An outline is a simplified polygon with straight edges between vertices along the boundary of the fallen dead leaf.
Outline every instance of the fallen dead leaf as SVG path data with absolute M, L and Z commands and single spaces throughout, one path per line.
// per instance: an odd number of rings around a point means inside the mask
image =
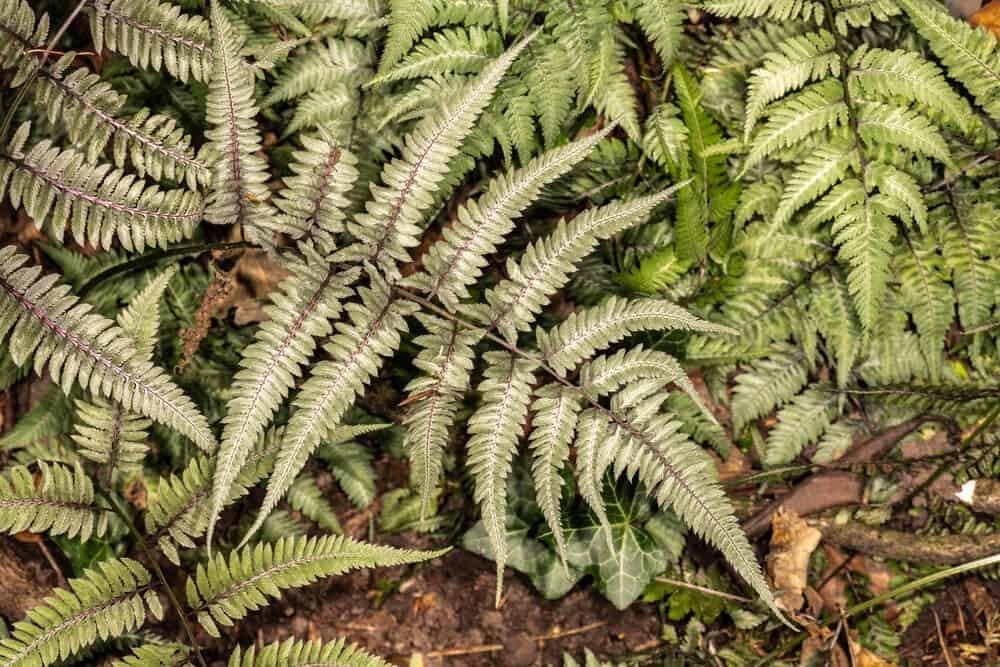
M 781 508 L 775 514 L 772 520 L 771 550 L 767 558 L 768 571 L 779 594 L 776 604 L 787 612 L 795 612 L 802 608 L 805 600 L 803 593 L 807 584 L 809 559 L 821 540 L 821 532 L 806 523 L 798 514 Z
M 998 37 L 1000 37 L 1000 0 L 994 0 L 972 15 L 969 20 L 972 25 L 977 26 L 981 26 L 992 32 Z
M 883 659 L 860 644 L 848 633 L 848 643 L 850 650 L 853 667 L 897 667 L 895 663 L 889 662 Z

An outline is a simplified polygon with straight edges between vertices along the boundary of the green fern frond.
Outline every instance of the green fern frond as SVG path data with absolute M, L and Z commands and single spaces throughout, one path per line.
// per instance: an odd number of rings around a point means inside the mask
M 560 325 L 551 331 L 538 330 L 537 343 L 547 363 L 558 372 L 564 372 L 573 368 L 582 361 L 591 357 L 598 351 L 628 336 L 641 331 L 683 330 L 707 333 L 736 334 L 732 329 L 706 322 L 670 302 L 653 299 L 639 299 L 633 300 L 611 297 L 599 305 L 573 314 Z
M 249 530 L 243 542 L 251 536 L 285 493 L 327 431 L 338 423 L 380 367 L 383 358 L 395 352 L 400 343 L 400 334 L 408 329 L 405 318 L 417 311 L 415 304 L 394 300 L 390 285 L 372 271 L 369 276 L 371 284 L 358 290 L 361 301 L 347 304 L 345 308 L 350 316 L 350 324 L 340 323 L 337 332 L 323 348 L 331 358 L 317 363 L 293 403 L 295 410 L 288 424 L 257 522 Z
M 362 41 L 348 38 L 332 39 L 312 45 L 302 54 L 293 59 L 281 72 L 278 80 L 263 101 L 262 106 L 268 108 L 281 102 L 289 101 L 315 91 L 329 90 L 345 85 L 350 88 L 355 88 L 369 81 L 372 75 L 373 57 L 371 51 Z
M 949 75 L 962 83 L 993 120 L 1000 120 L 1000 49 L 995 36 L 983 27 L 976 28 L 949 15 L 939 3 L 934 3 L 929 0 L 899 0 L 899 4 L 909 16 L 914 26 L 927 41 L 931 48 L 948 70 Z
M 312 238 L 320 242 L 323 248 L 331 250 L 336 247 L 336 236 L 344 230 L 345 209 L 351 204 L 348 196 L 359 176 L 356 156 L 328 138 L 303 135 L 301 139 L 304 149 L 293 153 L 294 160 L 289 167 L 294 175 L 286 179 L 275 200 L 276 207 L 283 213 L 278 222 L 277 230 L 289 235 L 293 239 Z
M 572 77 L 567 75 L 567 71 L 572 65 L 572 58 L 560 42 L 554 41 L 544 46 L 527 75 L 528 86 L 531 93 L 534 110 L 538 118 L 545 146 L 549 148 L 554 147 L 571 112 L 572 103 L 576 90 L 576 84 Z
M 904 301 L 908 305 L 919 336 L 921 348 L 925 355 L 930 379 L 936 382 L 940 380 L 941 368 L 946 335 L 951 327 L 955 310 L 954 293 L 950 285 L 946 284 L 943 263 L 937 252 L 937 243 L 932 237 L 918 240 L 907 238 L 907 244 L 898 261 L 897 272 Z
M 184 645 L 173 643 L 148 643 L 137 646 L 133 649 L 131 654 L 113 662 L 111 667 L 194 667 L 189 660 L 190 649 Z
M 388 74 L 393 66 L 403 57 L 433 23 L 437 9 L 435 0 L 389 0 L 389 10 L 388 33 L 379 65 L 378 73 L 380 77 Z
M 636 4 L 635 14 L 642 29 L 651 40 L 662 61 L 662 65 L 665 70 L 671 65 L 680 43 L 683 27 L 683 23 L 687 15 L 688 3 L 684 0 L 645 0 Z
M 105 163 L 92 165 L 83 154 L 72 149 L 59 150 L 48 140 L 38 141 L 28 152 L 23 151 L 31 127 L 26 123 L 21 126 L 0 156 L 0 194 L 5 192 L 15 208 L 23 204 L 28 215 L 40 225 L 48 229 L 56 240 L 61 240 L 68 226 L 76 243 L 109 249 L 116 238 L 126 250 L 143 251 L 146 246 L 163 247 L 191 236 L 202 217 L 202 198 L 197 192 L 180 189 L 162 190 Z
M 678 116 L 680 111 L 674 104 L 665 103 L 657 106 L 646 120 L 646 130 L 642 144 L 643 151 L 661 166 L 670 169 L 677 169 L 686 157 L 689 142 L 688 129 L 684 122 Z
M 293 483 L 288 490 L 287 501 L 290 507 L 315 523 L 326 531 L 336 534 L 342 533 L 343 531 L 334 509 L 322 492 L 311 475 L 303 473 Z
M 263 308 L 269 319 L 261 324 L 255 335 L 255 340 L 244 352 L 233 383 L 233 396 L 227 405 L 222 440 L 214 472 L 212 518 L 208 533 L 210 544 L 215 520 L 229 495 L 231 486 L 250 453 L 294 385 L 316 348 L 316 340 L 332 333 L 331 321 L 341 313 L 344 301 L 351 296 L 352 290 L 348 286 L 359 277 L 356 269 L 337 273 L 322 256 L 307 247 L 303 247 L 305 255 L 302 260 L 289 264 L 293 276 L 281 283 L 272 296 L 272 303 Z
M 75 432 L 71 437 L 80 449 L 79 453 L 83 457 L 94 462 L 107 465 L 109 469 L 130 470 L 140 467 L 148 448 L 147 441 L 149 428 L 151 421 L 126 412 L 120 405 L 100 400 L 92 402 L 76 401 L 76 417 Z
M 229 660 L 228 667 L 390 667 L 390 664 L 371 654 L 354 644 L 348 644 L 341 639 L 325 643 L 318 640 L 304 641 L 290 638 L 284 641 L 269 644 L 258 650 L 253 645 L 244 652 L 238 647 Z
M 741 432 L 745 426 L 755 420 L 768 415 L 777 408 L 793 398 L 807 383 L 809 369 L 803 354 L 794 348 L 782 347 L 770 356 L 755 362 L 744 372 L 737 376 L 732 399 L 733 428 L 735 433 Z
M 196 613 L 199 624 L 212 636 L 220 637 L 219 625 L 227 627 L 267 604 L 267 597 L 278 598 L 284 590 L 302 587 L 323 578 L 342 574 L 357 568 L 387 567 L 419 562 L 435 557 L 441 553 L 413 551 L 384 546 L 361 543 L 342 536 L 300 537 L 280 540 L 274 543 L 260 543 L 231 552 L 228 558 L 218 553 L 207 565 L 201 564 L 187 582 L 187 602 Z
M 370 80 L 366 85 L 373 86 L 404 79 L 474 73 L 481 71 L 483 67 L 501 51 L 501 42 L 497 33 L 485 30 L 477 26 L 473 26 L 468 29 L 447 29 L 437 33 L 418 44 L 415 49 L 387 73 Z
M 633 348 L 620 350 L 613 354 L 600 356 L 582 365 L 579 373 L 580 385 L 589 397 L 595 398 L 611 394 L 625 386 L 644 380 L 661 380 L 665 383 L 674 383 L 688 391 L 692 391 L 692 386 L 683 369 L 674 357 L 663 352 L 644 349 L 641 345 Z M 700 399 L 696 399 L 696 403 L 701 404 Z
M 527 417 L 536 362 L 522 359 L 506 352 L 491 351 L 483 355 L 487 365 L 483 380 L 476 389 L 482 396 L 482 404 L 469 419 L 468 464 L 475 482 L 474 496 L 482 511 L 482 519 L 494 549 L 498 576 L 497 580 L 496 603 L 500 602 L 504 568 L 507 556 L 506 530 L 507 508 L 507 479 L 511 471 L 512 461 Z
M 619 123 L 633 141 L 637 142 L 641 141 L 641 133 L 638 119 L 636 94 L 623 69 L 624 49 L 622 42 L 623 38 L 610 16 L 599 35 L 596 47 L 590 59 L 589 74 L 589 99 L 600 114 L 609 120 Z
M 826 192 L 833 186 L 843 181 L 850 169 L 858 173 L 861 167 L 858 153 L 850 143 L 845 140 L 835 140 L 816 148 L 797 165 L 785 184 L 779 205 L 770 222 L 770 229 L 777 230 L 785 226 L 799 210 Z
M 996 209 L 991 204 L 983 203 L 969 208 L 963 205 L 945 205 L 934 212 L 934 217 L 940 219 L 943 256 L 955 287 L 959 318 L 964 329 L 969 330 L 986 324 L 989 320 L 993 299 L 993 272 L 986 258 L 990 256 L 988 249 L 997 233 L 996 224 L 998 218 Z
M 786 21 L 793 18 L 810 19 L 817 23 L 821 22 L 824 16 L 824 4 L 819 0 L 703 0 L 702 5 L 707 11 L 722 17 L 737 17 L 758 18 L 765 17 L 778 21 Z
M 366 209 L 347 228 L 358 240 L 357 258 L 370 260 L 390 278 L 398 276 L 396 261 L 410 261 L 407 249 L 417 246 L 425 212 L 435 200 L 435 195 L 451 169 L 451 162 L 458 156 L 461 144 L 488 103 L 502 76 L 535 35 L 523 40 L 489 65 L 457 95 L 444 103 L 442 107 L 422 120 L 407 138 L 402 155 L 386 164 L 382 172 L 382 185 L 372 186 L 372 198 L 366 205 Z
M 610 132 L 611 127 L 562 147 L 544 152 L 523 167 L 500 175 L 487 186 L 486 194 L 475 200 L 471 200 L 458 211 L 456 220 L 444 230 L 442 239 L 433 245 L 423 257 L 423 264 L 428 274 L 425 285 L 429 294 L 436 297 L 451 311 L 455 312 L 461 299 L 469 296 L 468 287 L 478 279 L 487 263 L 487 256 L 494 253 L 514 227 L 514 222 L 538 196 L 544 186 L 568 172 L 572 167 L 587 156 L 596 144 Z
M 162 618 L 162 609 L 156 592 L 152 590 L 148 571 L 137 561 L 124 558 L 99 562 L 97 567 L 88 570 L 79 578 L 69 580 L 67 588 L 60 588 L 28 612 L 25 619 L 16 623 L 10 637 L 0 641 L 0 659 L 6 667 L 43 667 L 66 659 L 78 651 L 99 641 L 138 629 L 146 622 L 147 610 L 157 619 Z
M 791 463 L 807 445 L 816 441 L 829 426 L 836 415 L 837 395 L 834 391 L 810 388 L 794 398 L 777 413 L 778 424 L 771 430 L 766 441 L 764 462 L 766 466 L 772 467 Z
M 463 394 L 467 391 L 474 363 L 474 347 L 482 336 L 482 330 L 463 329 L 456 323 L 449 323 L 431 315 L 417 315 L 428 333 L 413 340 L 421 349 L 413 364 L 423 372 L 407 384 L 408 401 L 413 402 L 403 419 L 406 430 L 404 441 L 411 467 L 411 477 L 421 497 L 421 518 L 425 517 L 441 474 L 443 457 Z
M 795 90 L 800 89 L 808 83 L 840 74 L 841 57 L 834 51 L 835 39 L 829 32 L 821 30 L 817 32 L 795 36 L 781 43 L 777 50 L 767 54 L 762 65 L 753 71 L 748 80 L 748 91 L 744 125 L 744 141 L 748 141 L 754 127 L 768 105 Z
M 138 67 L 158 70 L 162 68 L 183 82 L 190 78 L 200 81 L 208 80 L 212 71 L 212 38 L 209 23 L 200 16 L 183 14 L 178 6 L 157 0 L 88 0 L 91 28 L 95 49 L 99 53 L 105 48 L 122 54 Z
M 653 209 L 667 200 L 682 184 L 660 193 L 625 201 L 616 201 L 604 206 L 588 209 L 568 222 L 560 220 L 552 233 L 538 240 L 527 248 L 519 263 L 509 258 L 507 265 L 508 278 L 486 292 L 485 299 L 490 307 L 490 328 L 495 328 L 510 341 L 516 341 L 518 331 L 529 331 L 531 324 L 555 292 L 565 286 L 574 267 L 602 240 L 645 221 Z
M 50 376 L 68 395 L 75 383 L 97 395 L 119 402 L 127 409 L 178 431 L 205 451 L 215 450 L 216 442 L 205 418 L 162 369 L 141 358 L 130 339 L 115 325 L 70 294 L 68 286 L 57 284 L 58 276 L 40 277 L 40 267 L 23 267 L 28 258 L 17 253 L 13 247 L 0 248 L 0 340 L 10 337 L 10 355 L 19 366 L 32 356 L 36 370 L 40 371 L 47 365 Z
M 213 171 L 212 190 L 206 203 L 204 218 L 209 223 L 222 225 L 239 224 L 259 241 L 266 243 L 271 239 L 260 237 L 257 219 L 267 219 L 274 214 L 267 202 L 271 194 L 265 183 L 269 178 L 265 161 L 259 154 L 261 143 L 256 120 L 258 109 L 254 100 L 254 74 L 250 66 L 240 55 L 244 40 L 215 1 L 211 5 L 214 64 L 206 102 L 206 120 L 209 126 L 205 133 L 217 158 Z
M 934 125 L 923 116 L 904 107 L 893 106 L 876 102 L 869 102 L 858 105 L 858 131 L 868 145 L 886 144 L 896 147 L 901 147 L 919 154 L 935 158 L 947 164 L 951 162 L 950 151 L 946 142 Z
M 26 531 L 61 535 L 86 541 L 93 535 L 102 536 L 108 527 L 108 510 L 95 503 L 93 484 L 81 466 L 68 466 L 39 462 L 40 478 L 37 484 L 30 471 L 24 466 L 13 466 L 7 476 L 0 476 L 0 531 L 10 534 Z
M 366 446 L 355 442 L 346 442 L 337 444 L 327 443 L 318 450 L 317 454 L 326 464 L 328 469 L 350 500 L 359 510 L 367 507 L 376 499 L 376 474 L 372 464 L 372 453 Z M 380 425 L 383 429 L 389 425 Z
M 532 453 L 532 471 L 538 504 L 553 535 L 559 555 L 565 562 L 567 555 L 567 547 L 561 519 L 561 500 L 564 481 L 563 472 L 570 455 L 570 445 L 573 441 L 581 406 L 577 392 L 558 385 L 548 385 L 536 391 L 536 397 L 532 405 L 532 430 L 530 438 L 530 446 Z

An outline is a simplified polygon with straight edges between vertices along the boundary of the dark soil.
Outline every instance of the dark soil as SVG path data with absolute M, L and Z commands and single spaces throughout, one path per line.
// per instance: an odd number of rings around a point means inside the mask
M 1000 582 L 971 578 L 951 584 L 937 595 L 935 602 L 924 609 L 919 617 L 903 634 L 899 652 L 900 664 L 909 667 L 950 667 L 979 665 L 989 667 L 1000 665 Z
M 660 625 L 654 608 L 639 603 L 620 613 L 592 590 L 582 587 L 558 601 L 546 602 L 520 576 L 509 573 L 505 579 L 503 604 L 494 609 L 495 568 L 492 563 L 458 549 L 417 569 L 407 578 L 407 567 L 360 572 L 326 581 L 290 594 L 240 627 L 237 636 L 241 643 L 282 639 L 291 635 L 310 638 L 346 637 L 401 665 L 408 665 L 412 654 L 422 653 L 424 666 L 446 665 L 523 667 L 560 664 L 564 650 L 579 657 L 585 647 L 606 658 L 648 649 L 657 645 Z M 378 605 L 378 590 L 389 582 L 398 582 L 399 588 Z M 429 547 L 405 538 L 393 541 L 400 546 Z

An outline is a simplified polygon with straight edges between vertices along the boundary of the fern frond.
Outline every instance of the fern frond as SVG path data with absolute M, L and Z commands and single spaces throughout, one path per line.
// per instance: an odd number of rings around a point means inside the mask
M 683 28 L 683 23 L 687 14 L 687 2 L 683 0 L 647 0 L 637 3 L 635 14 L 641 28 L 648 35 L 661 59 L 664 71 L 670 66 L 679 46 Z
M 389 10 L 388 33 L 379 65 L 378 75 L 382 77 L 388 74 L 392 68 L 432 24 L 437 10 L 435 0 L 389 0 Z
M 571 107 L 576 90 L 576 84 L 572 77 L 567 75 L 567 71 L 572 65 L 572 58 L 561 44 L 554 41 L 543 48 L 527 75 L 534 110 L 538 117 L 545 146 L 549 148 L 554 147 L 570 114 Z
M 802 159 L 788 178 L 781 196 L 781 201 L 770 222 L 770 229 L 775 230 L 783 228 L 799 210 L 844 179 L 850 169 L 858 173 L 861 167 L 858 153 L 850 143 L 845 140 L 835 140 L 818 147 Z
M 110 469 L 134 469 L 140 466 L 148 448 L 147 444 L 148 432 L 151 421 L 126 412 L 120 404 L 113 404 L 98 399 L 93 402 L 77 401 L 75 432 L 71 437 L 80 449 L 79 454 L 88 460 L 108 465 Z
M 193 663 L 188 660 L 190 649 L 184 645 L 173 643 L 160 644 L 151 642 L 134 647 L 131 654 L 113 662 L 111 667 L 193 667 Z
M 639 299 L 633 300 L 611 297 L 599 305 L 573 314 L 557 327 L 550 331 L 538 330 L 537 343 L 547 363 L 558 372 L 564 372 L 573 368 L 582 361 L 591 357 L 596 352 L 638 331 L 684 330 L 711 333 L 736 334 L 732 329 L 706 322 L 670 302 L 653 299 Z
M 557 385 L 547 385 L 536 392 L 536 397 L 531 407 L 533 417 L 530 444 L 532 455 L 532 471 L 538 504 L 553 535 L 559 555 L 565 562 L 567 548 L 561 518 L 561 498 L 564 481 L 563 472 L 570 455 L 570 445 L 573 441 L 581 406 L 578 393 L 568 388 Z
M 456 96 L 446 101 L 442 108 L 422 120 L 407 138 L 401 156 L 386 164 L 382 172 L 382 185 L 372 186 L 372 196 L 365 209 L 347 228 L 359 241 L 359 258 L 371 261 L 390 278 L 398 277 L 395 261 L 409 261 L 408 249 L 417 245 L 425 212 L 435 200 L 435 195 L 451 169 L 451 163 L 459 153 L 461 144 L 488 103 L 501 78 L 521 51 L 533 39 L 534 35 L 523 40 L 489 65 Z
M 485 30 L 477 26 L 473 26 L 468 29 L 447 29 L 437 33 L 418 44 L 415 49 L 387 73 L 376 77 L 368 82 L 369 87 L 403 79 L 460 74 L 478 73 L 491 59 L 496 57 L 501 49 L 501 42 L 497 33 Z
M 349 303 L 345 307 L 350 316 L 350 323 L 340 323 L 336 333 L 324 347 L 331 358 L 317 363 L 293 403 L 296 410 L 289 421 L 258 519 L 244 538 L 244 542 L 251 536 L 285 493 L 327 431 L 337 424 L 381 366 L 382 358 L 394 354 L 400 343 L 400 334 L 408 329 L 405 318 L 417 310 L 414 304 L 394 299 L 389 285 L 372 271 L 370 275 L 371 285 L 358 290 L 362 301 Z
M 951 163 L 950 151 L 946 142 L 934 125 L 923 116 L 906 108 L 877 102 L 867 102 L 859 105 L 858 114 L 858 131 L 868 145 L 886 144 L 896 147 L 901 147 L 919 154 L 935 158 L 945 163 Z
M 430 315 L 418 315 L 419 319 L 428 331 L 426 335 L 417 337 L 413 342 L 421 348 L 413 364 L 423 372 L 407 384 L 408 401 L 413 403 L 403 419 L 406 430 L 404 440 L 411 468 L 411 477 L 421 497 L 421 518 L 425 517 L 441 473 L 443 456 L 462 396 L 468 388 L 474 362 L 474 347 L 482 335 L 482 331 L 463 328 Z
M 620 32 L 610 16 L 599 36 L 594 53 L 591 57 L 589 72 L 589 98 L 599 113 L 609 120 L 619 123 L 633 141 L 638 143 L 641 139 L 635 92 L 623 69 L 624 49 Z
M 187 581 L 187 602 L 197 615 L 198 623 L 212 636 L 220 637 L 219 626 L 231 626 L 250 612 L 267 605 L 267 597 L 278 598 L 284 590 L 302 587 L 323 578 L 342 574 L 357 568 L 386 567 L 414 563 L 436 557 L 440 553 L 415 551 L 362 543 L 340 536 L 281 539 L 274 543 L 260 543 L 231 552 L 228 558 L 218 553 L 207 565 L 199 564 L 195 574 Z
M 860 48 L 850 57 L 848 83 L 851 88 L 852 97 L 890 101 L 895 96 L 920 104 L 924 108 L 937 112 L 955 127 L 968 134 L 973 128 L 974 113 L 968 102 L 956 92 L 937 66 L 911 51 Z
M 342 38 L 315 44 L 289 63 L 263 101 L 262 106 L 268 108 L 278 103 L 288 101 L 316 91 L 330 90 L 343 85 L 354 89 L 371 79 L 373 61 L 371 51 L 361 40 Z
M 843 87 L 839 81 L 828 79 L 811 85 L 800 92 L 783 100 L 769 111 L 767 123 L 755 134 L 743 168 L 744 173 L 780 150 L 797 144 L 811 135 L 821 131 L 847 125 L 849 112 L 843 97 Z
M 897 273 L 904 302 L 908 305 L 917 329 L 921 348 L 926 359 L 930 379 L 935 382 L 940 381 L 941 365 L 946 336 L 952 324 L 955 309 L 954 292 L 944 279 L 943 263 L 937 252 L 937 242 L 931 238 L 918 240 L 907 238 L 907 244 L 899 259 Z
M 596 144 L 604 138 L 612 128 L 610 127 L 562 147 L 544 152 L 523 167 L 500 175 L 488 184 L 486 194 L 475 200 L 471 200 L 458 211 L 456 220 L 444 230 L 442 239 L 433 245 L 423 257 L 423 264 L 428 274 L 426 283 L 428 293 L 439 298 L 448 309 L 455 312 L 460 300 L 469 296 L 468 287 L 478 279 L 487 263 L 487 257 L 495 251 L 514 227 L 514 222 L 538 196 L 544 186 L 568 172 L 572 167 L 587 156 Z
M 990 204 L 982 203 L 969 209 L 964 206 L 945 206 L 937 213 L 942 221 L 943 255 L 955 287 L 959 316 L 963 329 L 968 330 L 984 325 L 989 321 L 993 296 L 994 274 L 986 258 L 991 254 L 987 250 L 997 233 L 995 225 L 998 218 L 996 209 Z
M 212 188 L 204 213 L 204 219 L 210 223 L 222 225 L 239 224 L 247 228 L 246 232 L 257 237 L 258 218 L 267 219 L 274 214 L 267 202 L 271 193 L 265 184 L 269 177 L 265 160 L 260 156 L 261 142 L 255 118 L 258 112 L 254 99 L 254 74 L 250 65 L 239 55 L 245 41 L 215 1 L 211 5 L 214 64 L 206 102 L 206 120 L 209 126 L 205 133 L 217 158 L 213 171 Z M 260 242 L 268 242 L 267 238 L 256 238 Z
M 529 331 L 531 324 L 555 292 L 565 286 L 574 267 L 602 240 L 645 221 L 653 209 L 667 200 L 682 184 L 659 193 L 626 201 L 616 201 L 600 207 L 588 209 L 570 221 L 560 220 L 553 232 L 529 246 L 519 262 L 509 259 L 506 264 L 509 278 L 487 291 L 485 298 L 490 307 L 490 329 L 495 328 L 510 341 L 516 341 L 518 331 Z
M 229 660 L 228 667 L 390 667 L 390 664 L 371 654 L 354 644 L 347 644 L 345 640 L 341 639 L 326 643 L 316 640 L 304 641 L 291 638 L 284 641 L 269 644 L 258 650 L 253 645 L 244 652 L 238 647 Z
M 757 121 L 768 105 L 811 82 L 838 75 L 841 67 L 841 58 L 834 50 L 836 42 L 834 36 L 824 30 L 795 36 L 780 44 L 777 51 L 767 54 L 762 65 L 753 71 L 747 82 L 748 91 L 744 125 L 744 141 L 748 141 Z
M 257 443 L 315 351 L 317 340 L 332 333 L 331 321 L 341 313 L 344 301 L 353 294 L 349 286 L 359 276 L 356 269 L 339 273 L 318 253 L 306 246 L 303 260 L 289 265 L 293 275 L 281 283 L 272 296 L 272 303 L 263 308 L 268 320 L 262 323 L 255 334 L 255 340 L 244 352 L 232 386 L 233 396 L 227 404 L 222 440 L 214 472 L 212 519 L 207 533 L 210 544 L 215 521 L 230 493 L 230 488 L 247 459 L 253 446 Z
M 366 446 L 355 442 L 328 443 L 319 449 L 317 454 L 326 464 L 328 469 L 353 504 L 359 509 L 367 508 L 376 498 L 376 473 L 372 466 L 372 453 Z M 381 425 L 382 429 L 388 425 Z
M 96 51 L 100 53 L 104 48 L 121 53 L 138 67 L 158 70 L 162 68 L 181 81 L 187 81 L 189 77 L 199 81 L 207 81 L 212 71 L 212 38 L 209 23 L 200 16 L 183 14 L 176 5 L 156 0 L 89 0 L 91 31 Z
M 326 531 L 340 535 L 343 531 L 334 509 L 322 492 L 311 475 L 302 473 L 288 489 L 287 501 L 290 507 L 315 523 Z
M 13 534 L 25 531 L 61 535 L 86 541 L 93 535 L 103 535 L 108 525 L 108 510 L 95 503 L 93 484 L 81 466 L 68 466 L 39 462 L 40 478 L 37 485 L 30 471 L 24 466 L 13 466 L 7 476 L 0 476 L 0 530 L 9 534 Z
M 671 356 L 663 352 L 644 349 L 641 345 L 633 348 L 620 350 L 613 354 L 600 356 L 582 365 L 579 373 L 580 385 L 589 397 L 596 398 L 614 393 L 624 386 L 644 380 L 661 380 L 665 383 L 674 383 L 688 391 L 694 391 L 681 365 Z M 700 398 L 694 401 L 701 405 Z
M 800 18 L 805 21 L 812 18 L 814 22 L 820 23 L 824 15 L 824 6 L 820 0 L 703 0 L 702 5 L 707 11 L 722 17 L 737 17 L 758 18 L 765 17 L 778 21 L 786 21 L 793 18 Z
M 53 275 L 39 278 L 40 267 L 23 267 L 28 257 L 16 253 L 13 247 L 0 248 L 0 340 L 10 337 L 10 355 L 19 366 L 32 356 L 36 370 L 41 371 L 47 365 L 50 376 L 68 394 L 75 382 L 97 395 L 119 402 L 126 408 L 180 432 L 205 451 L 214 451 L 216 443 L 205 418 L 162 369 L 139 357 L 131 340 L 115 325 L 70 294 L 68 286 L 57 286 L 58 277 Z
M 56 239 L 61 239 L 68 226 L 76 243 L 109 249 L 116 238 L 126 250 L 143 251 L 146 246 L 163 247 L 191 236 L 202 217 L 202 200 L 199 193 L 182 189 L 165 191 L 105 164 L 91 165 L 82 153 L 71 149 L 59 150 L 48 140 L 40 141 L 25 153 L 23 149 L 31 127 L 26 123 L 19 128 L 5 151 L 0 154 L 0 194 L 6 192 L 14 208 L 24 204 L 26 212 L 41 226 L 47 227 Z
M 325 249 L 333 249 L 336 245 L 336 236 L 344 230 L 345 209 L 350 205 L 349 194 L 358 178 L 357 157 L 328 138 L 303 135 L 301 139 L 304 149 L 293 154 L 294 159 L 289 168 L 294 175 L 284 180 L 285 187 L 278 193 L 275 204 L 283 214 L 278 222 L 277 230 L 289 235 L 292 239 L 313 238 L 320 242 Z
M 469 419 L 468 464 L 475 482 L 474 498 L 481 508 L 482 518 L 494 550 L 498 576 L 497 580 L 496 603 L 500 602 L 504 568 L 506 561 L 507 478 L 511 470 L 513 458 L 527 417 L 536 362 L 519 358 L 507 352 L 490 351 L 484 355 L 487 365 L 482 382 L 476 388 L 482 396 L 482 403 Z
M 947 69 L 950 76 L 962 83 L 993 120 L 1000 120 L 1000 49 L 995 36 L 983 27 L 974 27 L 949 15 L 940 4 L 924 0 L 899 0 L 899 4 L 909 16 L 914 26 L 927 41 L 931 48 Z
M 157 593 L 151 589 L 149 572 L 137 561 L 123 558 L 99 562 L 97 567 L 88 570 L 79 578 L 69 580 L 67 588 L 60 588 L 28 612 L 25 619 L 15 624 L 10 638 L 0 641 L 0 659 L 6 667 L 43 667 L 67 658 L 84 647 L 139 628 L 146 622 L 147 610 L 157 619 L 163 616 Z
M 810 388 L 794 398 L 777 413 L 778 424 L 770 431 L 766 442 L 764 462 L 766 466 L 772 467 L 791 463 L 799 455 L 806 445 L 816 441 L 823 433 L 836 415 L 837 394 L 833 391 Z
M 675 169 L 680 165 L 688 149 L 688 128 L 678 116 L 681 111 L 671 103 L 664 103 L 657 106 L 646 120 L 646 132 L 643 139 L 642 147 L 644 152 L 664 168 Z
M 732 401 L 733 428 L 735 433 L 741 432 L 746 425 L 755 420 L 768 415 L 774 410 L 791 399 L 806 385 L 809 369 L 803 354 L 794 348 L 783 347 L 768 357 L 755 362 L 747 370 L 736 377 Z

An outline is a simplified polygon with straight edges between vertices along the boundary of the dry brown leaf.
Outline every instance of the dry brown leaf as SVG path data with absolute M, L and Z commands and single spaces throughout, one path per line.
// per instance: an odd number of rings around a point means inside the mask
M 897 667 L 895 663 L 889 662 L 865 648 L 848 634 L 848 643 L 850 650 L 853 667 Z
M 1000 39 L 1000 0 L 994 0 L 980 10 L 972 15 L 969 20 L 972 25 L 977 26 L 981 26 L 991 31 Z
M 778 594 L 776 604 L 785 611 L 796 612 L 801 608 L 805 600 L 803 592 L 807 584 L 809 559 L 821 540 L 821 532 L 807 523 L 797 514 L 782 508 L 777 511 L 772 519 L 771 549 L 767 559 L 768 570 Z

